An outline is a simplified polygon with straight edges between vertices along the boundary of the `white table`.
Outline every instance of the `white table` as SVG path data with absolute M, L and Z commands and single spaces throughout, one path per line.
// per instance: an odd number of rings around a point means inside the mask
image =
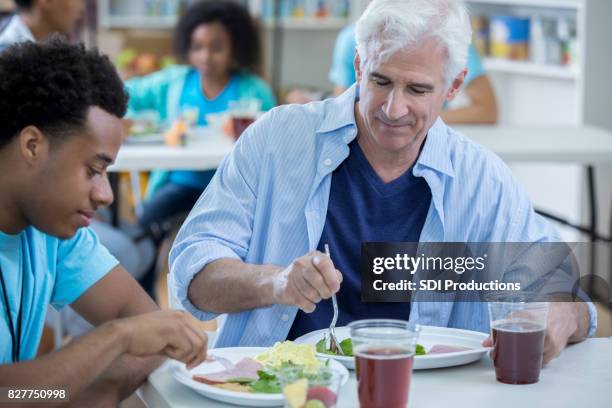
M 204 170 L 216 168 L 231 150 L 234 142 L 222 134 L 205 128 L 197 136 L 188 137 L 186 146 L 178 146 L 174 147 L 161 144 L 135 144 L 125 143 L 120 149 L 114 165 L 110 166 L 108 171 L 146 171 L 158 169 L 165 170 Z
M 574 127 L 513 127 L 491 126 L 457 126 L 455 128 L 471 139 L 487 148 L 495 153 L 507 162 L 543 162 L 572 163 L 585 165 L 604 164 L 612 164 L 612 132 L 599 128 L 586 126 Z
M 414 371 L 410 388 L 409 407 L 453 407 L 488 408 L 571 407 L 602 408 L 612 406 L 612 395 L 609 390 L 612 383 L 612 341 L 608 338 L 589 339 L 589 340 L 570 346 L 556 359 L 543 369 L 539 382 L 531 385 L 508 385 L 496 382 L 493 367 L 489 358 L 485 357 L 478 362 L 473 364 L 454 368 Z M 150 375 L 148 380 L 139 390 L 139 395 L 150 408 L 166 408 L 203 407 L 212 408 L 233 406 L 208 399 L 174 380 L 168 372 L 166 366 L 162 366 Z M 339 399 L 339 408 L 357 408 L 358 404 L 354 371 L 351 377 L 341 391 Z

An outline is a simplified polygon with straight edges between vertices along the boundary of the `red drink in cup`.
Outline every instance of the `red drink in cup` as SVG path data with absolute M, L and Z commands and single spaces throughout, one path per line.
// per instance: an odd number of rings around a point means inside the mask
M 228 106 L 230 115 L 232 119 L 233 131 L 236 141 L 242 134 L 256 119 L 261 107 L 261 101 L 256 99 L 250 99 L 242 99 L 235 101 L 230 101 Z
M 233 130 L 236 141 L 244 131 L 255 121 L 255 117 L 249 116 L 233 116 L 232 119 Z
M 515 295 L 495 294 L 487 297 L 490 317 L 491 334 L 493 342 L 493 348 L 490 354 L 493 360 L 498 381 L 509 384 L 529 384 L 536 383 L 539 379 L 543 358 L 544 342 L 549 302 L 538 300 L 533 294 L 519 294 Z
M 418 329 L 406 321 L 386 319 L 370 319 L 357 321 L 349 324 L 354 351 L 359 400 L 361 408 L 406 408 L 408 401 L 409 391 L 416 344 L 418 335 Z
M 496 324 L 492 329 L 493 349 L 491 354 L 496 370 L 496 377 L 498 381 L 510 384 L 530 384 L 538 381 L 542 364 L 545 332 L 544 327 L 528 321 L 516 321 Z
M 356 369 L 356 375 L 358 379 L 358 393 L 361 408 L 374 407 L 405 408 L 407 404 L 414 356 L 409 350 L 397 348 L 383 348 L 379 349 L 367 349 L 355 355 Z

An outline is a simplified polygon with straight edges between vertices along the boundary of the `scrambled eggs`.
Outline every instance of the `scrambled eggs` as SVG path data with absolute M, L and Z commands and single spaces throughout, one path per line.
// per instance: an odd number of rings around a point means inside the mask
M 297 344 L 291 341 L 286 341 L 282 343 L 278 342 L 270 349 L 256 356 L 255 359 L 266 367 L 275 368 L 279 368 L 283 362 L 289 362 L 293 364 L 303 366 L 305 371 L 312 372 L 316 372 L 324 365 L 316 356 L 316 351 L 314 345 L 304 344 Z

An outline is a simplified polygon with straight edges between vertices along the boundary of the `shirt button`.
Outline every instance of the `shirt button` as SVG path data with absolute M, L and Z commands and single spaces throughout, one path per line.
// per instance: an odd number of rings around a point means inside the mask
M 284 314 L 281 316 L 281 320 L 284 321 L 288 321 L 289 317 L 289 315 L 288 314 Z
M 328 158 L 326 159 L 325 159 L 323 163 L 324 163 L 325 166 L 331 166 L 332 164 L 332 160 Z

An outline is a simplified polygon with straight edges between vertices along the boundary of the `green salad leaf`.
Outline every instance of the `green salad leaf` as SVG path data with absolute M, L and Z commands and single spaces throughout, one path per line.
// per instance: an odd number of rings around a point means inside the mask
M 345 356 L 353 356 L 353 344 L 351 338 L 348 338 L 341 341 L 339 345 L 343 352 Z M 339 355 L 339 353 L 333 352 L 326 347 L 326 337 L 325 337 L 315 344 L 316 352 L 320 353 L 332 355 Z M 415 356 L 426 355 L 426 349 L 420 344 L 416 344 Z
M 252 378 L 246 377 L 234 377 L 236 378 L 231 378 L 226 381 L 226 382 L 230 383 L 247 384 L 248 384 L 254 381 Z
M 343 352 L 344 356 L 353 357 L 353 346 L 351 337 L 341 341 L 339 345 Z M 326 337 L 325 337 L 315 344 L 316 352 L 320 353 L 332 355 L 339 355 L 339 353 L 332 352 L 332 351 L 326 348 Z
M 259 393 L 280 393 L 282 392 L 280 383 L 276 375 L 273 373 L 262 370 L 257 372 L 259 379 L 248 384 L 252 392 Z
M 417 344 L 416 347 L 415 355 L 417 356 L 422 355 L 426 355 L 426 351 L 425 348 L 421 344 Z

